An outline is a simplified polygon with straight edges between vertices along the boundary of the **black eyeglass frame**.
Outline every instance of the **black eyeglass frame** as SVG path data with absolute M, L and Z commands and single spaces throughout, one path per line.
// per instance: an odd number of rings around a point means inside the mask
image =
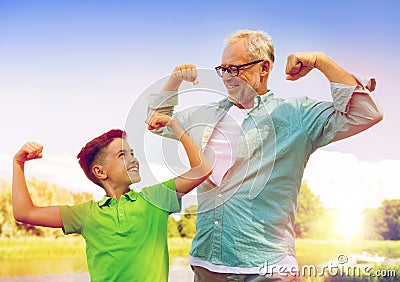
M 227 72 L 231 77 L 238 76 L 240 70 L 247 66 L 254 65 L 264 61 L 266 61 L 262 59 L 254 61 L 244 64 L 236 66 L 234 66 L 234 65 L 226 67 L 220 66 L 215 67 L 216 73 L 217 71 L 218 76 L 223 77 L 224 72 Z M 232 69 L 235 69 L 235 72 L 232 71 Z

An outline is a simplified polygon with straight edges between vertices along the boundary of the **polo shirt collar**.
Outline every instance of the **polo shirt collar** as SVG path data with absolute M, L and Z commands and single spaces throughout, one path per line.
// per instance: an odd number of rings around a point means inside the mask
M 135 201 L 137 199 L 138 195 L 138 193 L 132 189 L 130 189 L 130 191 L 125 194 L 124 195 L 129 199 L 132 201 Z
M 137 199 L 138 195 L 139 194 L 132 189 L 131 190 L 123 195 L 121 195 L 126 197 L 131 201 L 135 201 Z M 108 205 L 112 198 L 106 195 L 105 195 L 102 200 L 98 201 L 98 205 L 101 207 L 107 205 Z

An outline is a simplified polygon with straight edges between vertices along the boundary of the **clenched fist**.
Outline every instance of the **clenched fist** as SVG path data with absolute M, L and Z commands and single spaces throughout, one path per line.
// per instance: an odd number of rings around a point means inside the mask
M 42 145 L 35 142 L 28 142 L 23 145 L 23 147 L 15 154 L 14 159 L 15 161 L 21 164 L 25 163 L 27 161 L 35 159 L 42 158 L 43 145 L 42 147 Z
M 317 59 L 322 53 L 316 52 L 298 52 L 300 53 L 295 53 L 288 56 L 287 60 L 286 69 L 287 78 L 285 79 L 294 81 L 308 74 L 312 69 L 316 67 Z
M 191 64 L 184 64 L 178 66 L 174 69 L 173 74 L 172 74 L 175 79 L 182 81 L 186 81 L 191 82 L 195 85 L 199 84 L 198 83 L 197 74 L 197 70 L 195 66 Z
M 156 129 L 167 126 L 173 119 L 173 118 L 167 115 L 162 114 L 158 112 L 153 112 L 148 118 L 146 121 L 146 122 L 148 125 L 148 129 L 151 130 Z

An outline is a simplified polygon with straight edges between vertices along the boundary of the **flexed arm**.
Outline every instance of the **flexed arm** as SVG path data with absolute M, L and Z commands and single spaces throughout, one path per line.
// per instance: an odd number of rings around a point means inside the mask
M 209 177 L 212 172 L 212 167 L 207 159 L 196 144 L 191 139 L 187 133 L 183 129 L 177 121 L 169 116 L 154 112 L 147 121 L 149 130 L 158 129 L 158 128 L 168 126 L 176 135 L 178 139 L 182 144 L 188 157 L 190 165 L 190 170 L 179 176 L 175 180 L 176 191 L 185 194 L 189 192 Z
M 317 52 L 302 52 L 289 55 L 287 60 L 286 71 L 287 76 L 286 79 L 294 81 L 306 75 L 314 68 L 322 72 L 329 81 L 333 87 L 332 96 L 335 109 L 335 113 L 326 124 L 326 129 L 332 125 L 336 124 L 340 121 L 343 125 L 340 130 L 336 132 L 332 141 L 337 141 L 356 134 L 365 130 L 382 120 L 383 114 L 380 108 L 370 94 L 375 88 L 376 83 L 374 79 L 367 80 L 359 79 L 349 73 L 323 53 Z
M 20 149 L 14 157 L 13 162 L 12 198 L 14 217 L 17 221 L 25 223 L 47 227 L 62 228 L 63 226 L 59 208 L 58 206 L 37 207 L 33 203 L 26 184 L 24 169 L 25 162 L 35 159 L 42 158 L 42 154 L 43 146 L 34 142 L 28 142 Z
M 286 68 L 287 80 L 296 80 L 308 74 L 311 70 L 315 68 L 321 71 L 326 77 L 330 82 L 339 83 L 351 86 L 355 86 L 359 83 L 352 75 L 346 71 L 327 56 L 320 52 L 298 52 L 300 53 L 295 53 L 288 56 Z
M 187 110 L 179 112 L 179 116 L 175 115 L 174 108 L 178 103 L 178 90 L 182 83 L 185 81 L 193 83 L 194 85 L 198 84 L 198 76 L 196 67 L 191 64 L 181 64 L 183 65 L 176 66 L 161 90 L 160 92 L 150 93 L 147 98 L 148 108 L 148 116 L 151 116 L 155 112 L 161 113 L 170 116 L 174 116 L 174 118 L 179 120 L 182 126 L 185 127 L 187 119 L 191 110 Z M 176 136 L 167 125 L 153 130 L 151 132 L 169 138 L 176 139 Z
M 197 74 L 197 70 L 195 66 L 191 64 L 184 64 L 176 67 L 166 83 L 163 88 L 162 91 L 177 91 L 184 80 L 185 81 L 191 82 L 195 85 L 196 85 L 200 82 L 198 82 Z

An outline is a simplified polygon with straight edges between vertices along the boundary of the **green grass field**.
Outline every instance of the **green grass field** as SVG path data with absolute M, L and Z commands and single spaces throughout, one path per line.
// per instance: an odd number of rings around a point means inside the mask
M 348 255 L 352 253 L 359 253 L 366 251 L 390 258 L 400 258 L 400 241 L 371 241 L 359 240 L 348 242 L 337 240 L 320 240 L 298 239 L 296 241 L 297 257 L 300 264 L 316 264 L 328 261 L 335 258 L 341 254 Z M 78 257 L 85 256 L 85 245 L 84 241 L 81 237 L 69 236 L 55 239 L 30 237 L 24 238 L 6 239 L 4 238 L 0 240 L 0 259 L 12 258 L 41 257 Z M 169 238 L 169 249 L 171 258 L 178 257 L 188 257 L 191 244 L 191 239 L 173 238 Z
M 379 241 L 357 240 L 347 242 L 338 240 L 320 240 L 298 239 L 296 241 L 297 258 L 300 264 L 317 264 L 329 261 L 333 259 L 337 259 L 339 255 L 344 255 L 348 256 L 354 253 L 360 253 L 365 251 L 371 254 L 375 254 L 389 258 L 400 258 L 400 241 Z
M 69 236 L 67 237 L 61 237 L 56 239 L 48 238 L 26 237 L 9 239 L 5 238 L 0 239 L 0 259 L 8 259 L 31 258 L 47 258 L 70 257 L 85 257 L 85 244 L 83 238 L 76 236 Z

